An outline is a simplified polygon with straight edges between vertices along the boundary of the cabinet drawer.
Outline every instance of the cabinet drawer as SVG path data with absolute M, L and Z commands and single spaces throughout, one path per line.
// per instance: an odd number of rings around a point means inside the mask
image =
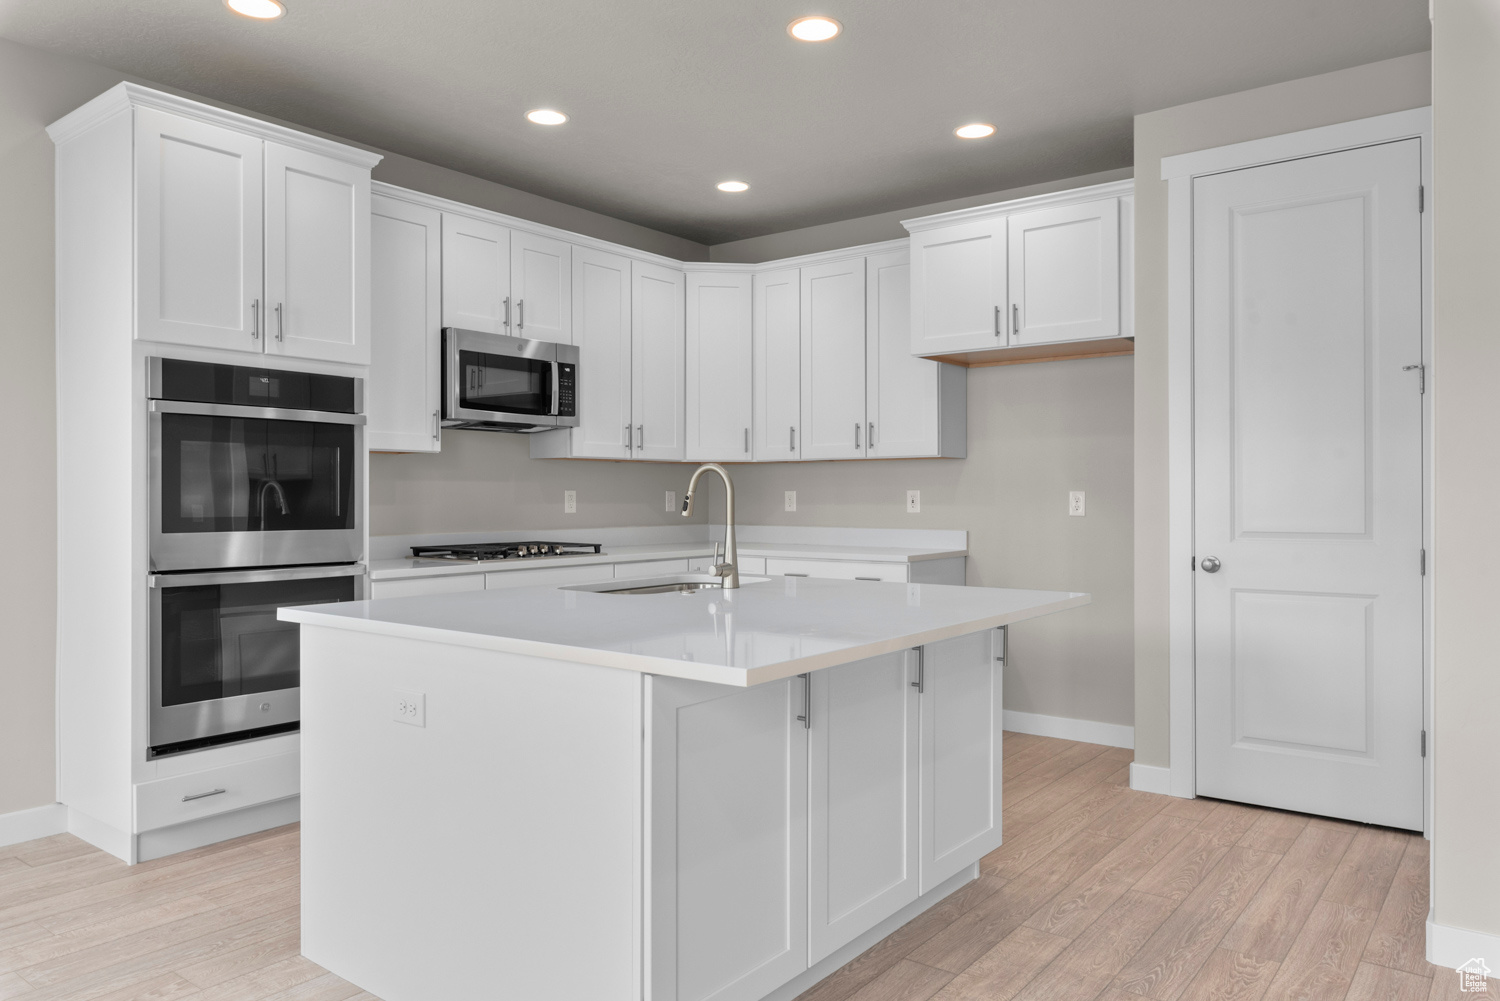
M 297 795 L 300 789 L 300 752 L 294 751 L 134 785 L 136 832 L 151 830 L 249 807 Z
M 637 578 L 689 572 L 689 561 L 685 559 L 657 560 L 615 564 L 613 577 L 618 578 Z
M 767 573 L 767 559 L 763 557 L 742 557 L 739 561 L 739 570 L 742 575 L 763 575 Z
M 765 573 L 772 575 L 790 575 L 852 580 L 868 579 L 882 581 L 906 582 L 908 578 L 908 564 L 767 558 L 765 562 Z
M 371 599 L 438 594 L 481 590 L 485 589 L 485 575 L 477 572 L 459 575 L 372 581 Z
M 484 575 L 486 589 L 495 589 L 547 585 L 558 585 L 602 581 L 611 579 L 612 567 L 608 564 L 601 565 L 558 567 L 510 571 L 492 572 Z

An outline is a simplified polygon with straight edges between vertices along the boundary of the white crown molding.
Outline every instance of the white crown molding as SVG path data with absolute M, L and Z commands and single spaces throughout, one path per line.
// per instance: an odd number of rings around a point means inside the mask
M 122 82 L 47 127 L 47 133 L 59 146 L 120 113 L 138 107 L 148 107 L 197 121 L 229 128 L 288 146 L 349 163 L 364 169 L 371 169 L 383 159 L 383 155 L 323 138 L 129 82 Z
M 1097 198 L 1131 196 L 1134 192 L 1134 179 L 1127 179 L 1031 196 L 1004 202 L 966 208 L 902 221 L 902 225 L 912 234 L 953 225 L 957 223 L 987 219 L 1016 212 L 1055 204 L 1081 202 Z
M 1198 176 L 1403 139 L 1430 136 L 1432 129 L 1432 108 L 1424 107 L 1280 135 L 1166 157 L 1161 160 L 1161 180 L 1168 181 L 1178 178 Z

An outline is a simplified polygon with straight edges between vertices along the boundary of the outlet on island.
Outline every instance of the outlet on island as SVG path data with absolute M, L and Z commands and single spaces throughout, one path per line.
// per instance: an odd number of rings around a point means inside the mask
M 425 727 L 425 693 L 398 690 L 393 692 L 392 717 L 395 721 L 419 727 Z

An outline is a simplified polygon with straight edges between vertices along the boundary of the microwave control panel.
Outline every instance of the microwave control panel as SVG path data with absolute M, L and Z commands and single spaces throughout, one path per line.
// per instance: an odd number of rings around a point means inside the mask
M 571 417 L 576 416 L 575 390 L 576 386 L 576 365 L 568 363 L 558 363 L 558 416 Z

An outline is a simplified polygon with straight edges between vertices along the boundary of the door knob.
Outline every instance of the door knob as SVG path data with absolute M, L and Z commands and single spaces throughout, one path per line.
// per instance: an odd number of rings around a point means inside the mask
M 1221 567 L 1221 562 L 1217 557 L 1211 556 L 1207 556 L 1200 561 L 1200 566 L 1203 571 L 1207 573 L 1216 573 Z

